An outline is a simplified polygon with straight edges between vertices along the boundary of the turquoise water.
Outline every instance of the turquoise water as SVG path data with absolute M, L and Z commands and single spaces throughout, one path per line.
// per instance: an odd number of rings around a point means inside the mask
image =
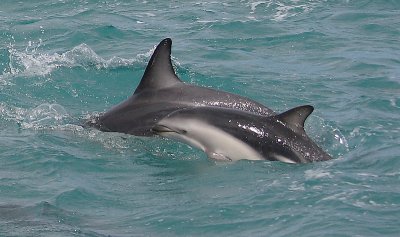
M 395 0 L 369 1 L 336 0 L 207 1 L 21 1 L 5 0 L 0 5 L 0 236 L 398 236 L 400 213 L 400 30 L 400 2 Z M 317 108 L 306 124 L 306 130 L 315 141 L 335 158 L 331 161 L 304 165 L 292 165 L 275 162 L 256 162 L 216 163 L 208 160 L 201 151 L 161 138 L 142 138 L 81 128 L 79 122 L 104 111 L 128 97 L 135 89 L 156 44 L 165 37 L 173 38 L 173 63 L 179 76 L 186 82 L 232 92 L 255 99 L 278 112 L 309 103 Z

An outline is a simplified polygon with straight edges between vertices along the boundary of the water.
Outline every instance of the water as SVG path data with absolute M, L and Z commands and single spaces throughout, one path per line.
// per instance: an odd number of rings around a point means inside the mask
M 400 231 L 400 156 L 400 77 L 400 1 L 304 0 L 234 1 L 213 2 L 195 1 L 178 2 L 174 1 L 7 1 L 0 3 L 0 236 L 279 236 L 397 236 Z M 331 161 L 304 165 L 292 165 L 275 162 L 261 162 L 213 163 L 201 152 L 185 145 L 159 138 L 140 138 L 114 133 L 105 133 L 77 126 L 81 121 L 102 112 L 128 97 L 137 85 L 155 45 L 165 37 L 173 38 L 173 63 L 179 76 L 187 82 L 231 92 L 252 98 L 279 112 L 304 104 L 311 104 L 317 108 L 306 124 L 306 130 L 315 141 L 335 158 Z

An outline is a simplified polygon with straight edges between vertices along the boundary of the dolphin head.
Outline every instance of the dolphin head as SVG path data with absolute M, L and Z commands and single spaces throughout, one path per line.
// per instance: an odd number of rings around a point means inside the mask
M 171 113 L 162 119 L 155 125 L 153 126 L 152 131 L 156 134 L 165 137 L 177 140 L 192 146 L 206 152 L 209 150 L 208 145 L 207 138 L 210 134 L 212 128 L 208 125 L 202 121 L 195 117 L 188 116 L 185 110 L 179 110 Z

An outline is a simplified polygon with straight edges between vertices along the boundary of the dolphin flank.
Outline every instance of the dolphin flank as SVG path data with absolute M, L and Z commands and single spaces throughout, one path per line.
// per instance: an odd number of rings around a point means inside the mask
M 272 110 L 253 100 L 237 95 L 221 91 L 193 85 L 182 82 L 176 75 L 171 62 L 171 51 L 172 39 L 166 38 L 159 43 L 154 52 L 146 68 L 143 76 L 133 95 L 126 100 L 117 105 L 98 117 L 87 121 L 85 125 L 97 128 L 102 131 L 111 132 L 118 132 L 140 136 L 153 136 L 152 127 L 162 118 L 174 111 L 184 108 L 195 108 L 205 106 L 237 109 L 265 116 L 276 115 Z
M 323 161 L 333 159 L 329 155 L 314 143 L 306 134 L 304 128 L 304 123 L 306 119 L 313 111 L 313 107 L 309 105 L 294 108 L 278 115 L 265 116 L 233 109 L 210 107 L 201 107 L 177 110 L 164 117 L 153 127 L 152 131 L 159 135 L 181 141 L 204 151 L 211 159 L 233 161 L 242 159 L 255 160 L 265 160 L 280 161 L 288 163 L 307 163 L 317 161 Z

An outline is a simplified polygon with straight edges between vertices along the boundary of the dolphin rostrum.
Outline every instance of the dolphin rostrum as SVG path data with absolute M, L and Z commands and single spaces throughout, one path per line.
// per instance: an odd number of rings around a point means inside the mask
M 126 100 L 117 105 L 98 117 L 86 122 L 87 125 L 97 128 L 103 131 L 114 132 L 118 132 L 140 136 L 152 136 L 151 128 L 162 118 L 173 111 L 184 108 L 192 108 L 206 106 L 228 108 L 232 108 L 266 116 L 275 114 L 272 110 L 257 102 L 241 96 L 221 91 L 184 83 L 176 75 L 171 62 L 171 51 L 172 39 L 166 38 L 159 43 L 154 52 L 146 68 L 143 76 L 133 95 Z
M 213 107 L 202 107 L 182 109 L 173 112 L 160 120 L 152 129 L 153 132 L 162 136 L 178 140 L 202 150 L 212 159 L 233 161 L 242 159 L 255 160 L 265 160 L 280 161 L 288 163 L 304 163 L 329 160 L 331 157 L 313 142 L 306 134 L 304 128 L 304 123 L 306 119 L 313 111 L 313 107 L 309 105 L 297 107 L 277 115 L 265 116 L 234 109 L 219 108 Z

